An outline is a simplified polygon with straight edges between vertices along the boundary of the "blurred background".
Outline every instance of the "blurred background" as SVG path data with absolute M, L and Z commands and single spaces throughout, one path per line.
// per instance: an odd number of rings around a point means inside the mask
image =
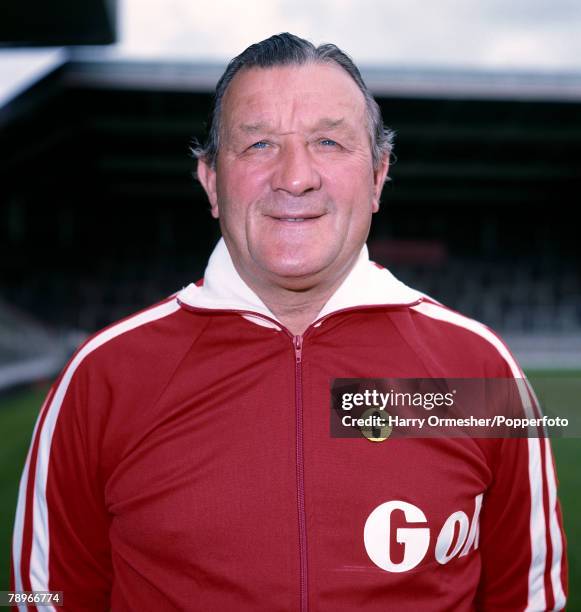
M 369 241 L 372 257 L 413 287 L 501 332 L 528 372 L 549 372 L 555 376 L 578 375 L 581 370 L 581 254 L 578 211 L 581 187 L 581 9 L 577 1 L 426 0 L 284 0 L 199 3 L 188 0 L 22 0 L 0 8 L 0 388 L 0 427 L 16 444 L 0 451 L 6 475 L 0 511 L 12 517 L 15 486 L 42 392 L 24 390 L 21 386 L 52 378 L 85 335 L 174 292 L 202 276 L 206 260 L 219 235 L 200 185 L 191 177 L 195 167 L 188 150 L 194 139 L 204 139 L 215 84 L 228 60 L 250 44 L 281 31 L 290 31 L 318 43 L 334 42 L 352 56 L 382 108 L 385 123 L 396 131 L 395 159 Z M 564 451 L 571 473 L 559 472 L 563 485 L 578 489 L 578 440 Z M 572 516 L 567 529 L 579 530 Z M 578 555 L 571 567 L 579 575 Z

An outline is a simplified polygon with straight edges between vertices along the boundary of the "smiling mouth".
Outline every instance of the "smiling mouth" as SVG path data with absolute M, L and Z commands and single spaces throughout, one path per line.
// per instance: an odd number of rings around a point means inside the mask
M 285 217 L 271 216 L 271 218 L 277 221 L 299 223 L 307 221 L 313 221 L 322 218 L 323 214 L 319 215 L 314 215 L 298 217 Z

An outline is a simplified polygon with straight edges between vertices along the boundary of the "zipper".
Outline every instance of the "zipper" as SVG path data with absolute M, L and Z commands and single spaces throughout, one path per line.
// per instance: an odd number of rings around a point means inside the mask
M 306 521 L 304 486 L 304 455 L 303 422 L 302 379 L 302 350 L 303 338 L 300 334 L 293 337 L 295 357 L 295 397 L 296 419 L 296 465 L 298 520 L 299 534 L 300 572 L 300 612 L 308 612 L 308 585 L 307 562 L 307 544 Z
M 254 316 L 270 322 L 278 329 L 286 333 L 292 339 L 295 357 L 295 398 L 296 420 L 296 463 L 297 501 L 299 536 L 300 574 L 300 612 L 308 612 L 307 534 L 306 529 L 305 495 L 304 486 L 304 453 L 303 420 L 302 377 L 302 360 L 303 338 L 311 329 L 338 314 L 349 312 L 365 310 L 376 310 L 407 307 L 411 307 L 424 301 L 423 296 L 410 303 L 398 304 L 379 304 L 348 307 L 329 313 L 313 322 L 308 326 L 303 335 L 294 335 L 276 319 L 251 310 L 241 309 L 214 309 L 195 306 L 182 301 L 177 297 L 178 303 L 187 310 L 195 312 L 234 314 Z

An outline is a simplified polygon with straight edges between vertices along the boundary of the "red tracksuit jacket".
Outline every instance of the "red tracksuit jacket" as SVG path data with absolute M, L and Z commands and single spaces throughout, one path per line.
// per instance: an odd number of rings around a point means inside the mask
M 448 309 L 397 281 L 389 272 L 369 262 L 365 248 L 350 275 L 301 338 L 292 336 L 237 275 L 222 240 L 212 255 L 202 285 L 191 285 L 163 302 L 102 330 L 80 347 L 51 390 L 41 410 L 22 477 L 13 540 L 13 589 L 64 591 L 65 610 L 331 611 L 516 610 L 562 609 L 566 594 L 566 555 L 552 455 L 547 439 L 389 439 L 382 443 L 332 437 L 329 432 L 330 380 L 337 378 L 453 378 L 522 377 L 521 370 L 501 340 L 486 327 Z

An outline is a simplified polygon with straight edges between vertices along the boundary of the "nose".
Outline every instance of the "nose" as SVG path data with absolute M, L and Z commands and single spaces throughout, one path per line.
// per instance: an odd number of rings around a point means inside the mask
M 315 167 L 306 143 L 290 142 L 284 144 L 281 148 L 277 161 L 277 165 L 272 176 L 272 190 L 282 190 L 294 196 L 300 196 L 311 191 L 318 190 L 321 186 L 321 177 Z

